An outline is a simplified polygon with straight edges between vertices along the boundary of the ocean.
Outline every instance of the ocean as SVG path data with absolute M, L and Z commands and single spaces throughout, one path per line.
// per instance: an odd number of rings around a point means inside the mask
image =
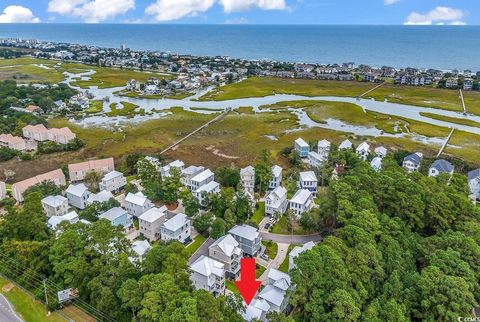
M 226 56 L 249 59 L 269 59 L 279 61 L 314 63 L 335 63 L 352 62 L 380 67 L 386 65 L 401 68 L 407 67 L 466 70 L 480 71 L 480 26 L 336 26 L 314 25 L 185 25 L 163 24 L 0 24 L 0 38 L 10 37 L 110 47 L 118 47 L 123 44 L 132 49 L 153 50 L 204 56 Z

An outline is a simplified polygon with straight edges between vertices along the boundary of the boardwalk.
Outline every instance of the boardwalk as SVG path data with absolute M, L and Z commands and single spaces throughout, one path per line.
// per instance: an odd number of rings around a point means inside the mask
M 358 96 L 359 99 L 368 94 L 372 92 L 378 88 L 384 85 L 387 82 L 384 82 L 380 84 L 369 90 L 362 94 Z
M 161 155 L 165 153 L 174 148 L 190 137 L 194 135 L 211 124 L 221 119 L 225 116 L 230 112 L 230 109 L 227 109 L 219 115 L 214 118 L 205 124 L 198 128 L 193 131 L 165 149 L 159 153 Z
M 464 113 L 465 114 L 467 114 L 467 111 L 464 99 L 463 92 L 460 88 L 459 93 L 460 91 L 460 96 L 461 100 Z
M 443 152 L 451 138 L 454 132 L 455 128 L 452 128 L 450 133 L 446 139 L 437 155 L 437 158 L 440 157 L 440 156 Z

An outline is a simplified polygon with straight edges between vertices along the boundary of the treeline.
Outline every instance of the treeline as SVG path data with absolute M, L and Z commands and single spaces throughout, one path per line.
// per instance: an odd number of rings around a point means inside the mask
M 291 316 L 300 321 L 410 321 L 414 320 L 437 321 L 449 321 L 472 316 L 472 309 L 478 307 L 480 272 L 480 211 L 467 197 L 469 192 L 466 177 L 455 173 L 450 179 L 446 174 L 433 178 L 418 173 L 407 174 L 392 157 L 383 161 L 383 170 L 377 173 L 373 171 L 368 163 L 359 161 L 353 153 L 333 154 L 333 157 L 342 159 L 346 171 L 336 180 L 331 181 L 326 193 L 328 197 L 325 203 L 320 199 L 320 209 L 316 210 L 316 220 L 321 223 L 334 222 L 335 232 L 310 251 L 302 253 L 296 261 L 297 268 L 291 273 L 296 289 L 291 298 L 293 309 Z

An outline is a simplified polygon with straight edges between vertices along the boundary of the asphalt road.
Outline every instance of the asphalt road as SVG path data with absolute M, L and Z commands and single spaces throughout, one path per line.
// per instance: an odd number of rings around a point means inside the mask
M 13 307 L 7 299 L 1 294 L 0 295 L 0 321 L 3 322 L 24 322 L 16 313 Z
M 284 235 L 274 234 L 266 232 L 260 232 L 260 237 L 264 240 L 272 241 L 277 243 L 296 244 L 304 244 L 308 242 L 319 242 L 323 239 L 321 235 L 320 234 L 304 235 Z

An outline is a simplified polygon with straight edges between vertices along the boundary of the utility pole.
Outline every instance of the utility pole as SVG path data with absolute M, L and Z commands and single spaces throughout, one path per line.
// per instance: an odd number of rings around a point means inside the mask
M 48 312 L 48 298 L 46 286 L 46 280 L 48 279 L 44 279 L 43 282 L 44 289 L 45 299 L 47 310 Z

